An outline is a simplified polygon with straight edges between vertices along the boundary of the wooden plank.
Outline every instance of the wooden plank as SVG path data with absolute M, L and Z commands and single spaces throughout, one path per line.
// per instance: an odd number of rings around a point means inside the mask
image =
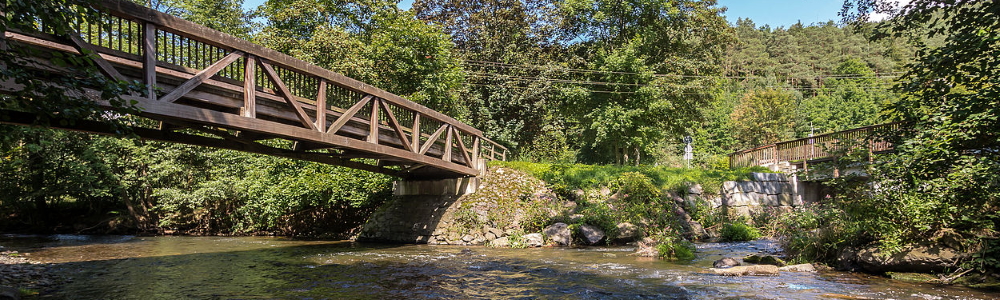
M 271 80 L 285 98 L 285 101 L 295 110 L 295 114 L 299 116 L 299 121 L 302 122 L 302 125 L 309 129 L 316 130 L 316 126 L 306 113 L 302 108 L 298 101 L 295 101 L 295 97 L 278 75 L 278 72 L 275 72 L 273 67 L 268 63 L 259 59 L 258 64 L 264 68 L 264 72 Z
M 325 80 L 321 79 L 320 78 L 319 83 L 318 92 L 316 102 L 316 126 L 319 132 L 326 132 L 325 127 L 326 127 L 327 105 L 326 101 L 327 95 L 327 84 Z
M 421 148 L 418 154 L 423 155 L 433 146 L 436 141 L 444 131 L 448 128 L 448 124 L 444 124 L 432 134 Z
M 183 19 L 156 11 L 128 1 L 116 0 L 100 0 L 98 6 L 113 15 L 130 19 L 137 19 L 154 24 L 159 26 L 161 30 L 173 32 L 203 43 L 226 49 L 235 49 L 253 55 L 291 70 L 326 79 L 331 83 L 360 93 L 373 95 L 403 108 L 421 113 L 426 117 L 456 126 L 460 130 L 479 136 L 482 132 L 453 118 L 383 90 L 335 72 L 330 71 L 271 49 L 255 44 Z
M 480 156 L 480 138 L 474 136 L 473 139 L 472 156 L 472 160 L 474 164 L 478 164 Z
M 159 99 L 159 101 L 168 102 L 173 102 L 180 98 L 185 94 L 189 92 L 209 78 L 213 76 L 243 55 L 242 52 L 237 51 L 229 54 L 221 60 L 214 63 L 212 65 L 196 74 L 191 78 L 170 92 Z
M 256 58 L 252 55 L 247 55 L 246 58 L 244 72 L 244 103 L 241 116 L 252 118 L 256 118 L 256 62 Z
M 369 133 L 367 139 L 368 143 L 378 144 L 379 130 L 379 115 L 380 105 L 381 99 L 376 98 L 372 103 L 371 112 L 369 122 Z
M 154 129 L 134 127 L 130 130 L 141 139 L 178 143 L 262 154 L 343 166 L 393 176 L 402 177 L 399 171 L 342 159 L 318 153 L 298 153 L 288 152 L 284 149 L 270 147 L 256 143 L 235 143 L 226 141 L 234 141 L 223 136 L 223 139 L 165 131 Z M 76 120 L 72 122 L 65 122 L 72 125 L 61 126 L 59 122 L 50 122 L 51 126 L 62 129 L 114 136 L 121 136 L 117 129 L 105 123 L 87 120 Z M 28 113 L 13 111 L 1 111 L 4 115 L 11 116 L 6 120 L 0 121 L 0 123 L 23 125 L 31 125 L 36 124 L 37 117 Z
M 464 158 L 469 167 L 474 167 L 474 164 L 468 152 L 469 152 L 468 148 L 465 146 L 464 142 L 461 138 L 459 131 L 455 130 L 454 132 L 453 130 L 454 137 L 457 141 L 461 153 L 463 158 Z
M 448 162 L 452 162 L 452 140 L 454 129 L 452 126 L 448 126 L 448 132 L 445 137 L 444 152 L 442 159 Z
M 348 121 L 351 118 L 366 104 L 374 97 L 370 95 L 367 95 L 364 97 L 341 115 L 330 127 L 327 133 L 336 134 Z
M 421 135 L 420 126 L 420 114 L 414 111 L 414 120 L 411 132 L 412 136 L 412 141 L 411 150 L 418 153 L 420 146 L 420 139 Z
M 385 102 L 379 101 L 381 107 L 385 113 L 390 122 L 391 126 L 399 137 L 405 149 L 409 151 L 413 151 L 413 148 L 410 143 L 405 133 L 390 108 Z
M 94 46 L 82 40 L 78 35 L 72 33 L 68 35 L 69 38 L 80 53 L 86 53 L 84 54 L 92 59 L 92 60 L 105 75 L 117 81 L 129 81 L 125 77 L 112 66 L 109 62 L 99 55 L 99 52 L 94 47 Z
M 156 65 L 157 61 L 156 52 L 156 25 L 149 23 L 143 23 L 144 32 L 142 45 L 143 57 L 143 81 L 147 86 L 147 97 L 151 100 L 157 99 L 156 90 L 157 82 Z

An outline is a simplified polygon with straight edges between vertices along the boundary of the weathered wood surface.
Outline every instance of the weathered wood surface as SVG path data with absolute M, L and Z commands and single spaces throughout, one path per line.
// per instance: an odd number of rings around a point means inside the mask
M 837 154 L 849 149 L 865 147 L 871 153 L 879 153 L 893 151 L 895 146 L 877 135 L 894 132 L 902 129 L 901 123 L 895 122 L 858 128 L 776 143 L 736 152 L 729 155 L 731 167 L 765 166 L 785 162 L 797 163 L 832 159 Z
M 47 51 L 80 54 L 88 51 L 104 74 L 115 79 L 147 83 L 147 95 L 121 95 L 124 99 L 137 101 L 142 116 L 181 126 L 164 126 L 159 130 L 144 128 L 137 131 L 141 137 L 238 150 L 323 162 L 408 178 L 444 178 L 479 175 L 480 160 L 505 160 L 507 149 L 484 137 L 482 132 L 453 118 L 375 87 L 249 42 L 127 1 L 101 0 L 100 5 L 108 24 L 77 24 L 81 36 L 58 37 L 42 33 L 4 32 L 0 41 L 19 47 L 31 47 Z M 26 61 L 39 72 L 68 72 L 47 61 L 46 57 L 25 57 Z M 265 146 L 258 140 L 281 139 L 294 142 L 294 146 L 288 149 Z M 210 138 L 174 132 L 179 128 L 188 128 L 217 136 Z M 0 92 L 18 90 L 18 86 L 10 82 L 0 83 Z M 101 126 L 90 124 L 84 128 L 68 128 L 101 133 Z M 96 102 L 107 103 L 93 95 Z M 21 115 L 21 121 L 31 119 Z

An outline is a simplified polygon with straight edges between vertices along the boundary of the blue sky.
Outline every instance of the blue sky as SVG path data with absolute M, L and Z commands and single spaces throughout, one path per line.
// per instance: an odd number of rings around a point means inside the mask
M 739 17 L 750 17 L 759 27 L 766 24 L 772 27 L 787 27 L 800 21 L 804 24 L 821 23 L 832 20 L 838 23 L 840 19 L 837 15 L 843 3 L 843 0 L 718 0 L 720 6 L 728 7 L 726 17 L 729 22 L 734 24 Z M 251 8 L 258 6 L 266 0 L 245 0 L 244 7 Z M 410 9 L 413 0 L 401 0 L 399 6 L 404 9 Z

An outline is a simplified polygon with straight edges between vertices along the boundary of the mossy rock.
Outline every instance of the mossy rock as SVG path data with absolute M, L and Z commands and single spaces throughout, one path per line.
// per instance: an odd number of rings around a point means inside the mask
M 941 281 L 935 276 L 930 274 L 922 273 L 893 272 L 886 272 L 886 275 L 895 280 L 907 282 L 912 283 L 935 283 Z
M 773 265 L 781 267 L 786 265 L 786 262 L 781 259 L 774 256 L 769 255 L 761 256 L 752 254 L 744 258 L 743 261 L 749 263 L 767 265 Z

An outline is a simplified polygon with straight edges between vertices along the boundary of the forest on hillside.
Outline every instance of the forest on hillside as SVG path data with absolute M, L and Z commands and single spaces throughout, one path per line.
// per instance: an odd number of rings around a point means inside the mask
M 922 35 L 886 36 L 876 23 L 797 24 L 784 29 L 761 26 L 746 18 L 730 25 L 724 18 L 725 9 L 712 0 L 417 0 L 411 10 L 400 10 L 394 0 L 270 0 L 250 11 L 242 10 L 242 0 L 154 0 L 137 2 L 262 45 L 368 83 L 450 115 L 484 131 L 487 136 L 512 149 L 515 159 L 540 162 L 680 166 L 684 135 L 694 137 L 696 167 L 727 168 L 726 154 L 741 149 L 792 138 L 897 120 L 902 117 L 889 108 L 902 99 L 890 89 L 924 45 L 942 42 Z M 69 205 L 69 214 L 95 216 L 93 222 L 120 219 L 124 227 L 152 231 L 307 234 L 357 226 L 357 218 L 387 199 L 391 177 L 336 167 L 231 151 L 5 125 L 0 127 L 0 191 L 4 212 L 13 226 L 60 223 L 56 208 Z M 48 7 L 25 5 L 25 9 L 41 13 Z M 324 219 L 329 228 L 317 228 L 313 219 Z M 53 5 L 84 3 L 88 0 L 67 0 Z M 4 95 L 5 106 L 18 100 Z

